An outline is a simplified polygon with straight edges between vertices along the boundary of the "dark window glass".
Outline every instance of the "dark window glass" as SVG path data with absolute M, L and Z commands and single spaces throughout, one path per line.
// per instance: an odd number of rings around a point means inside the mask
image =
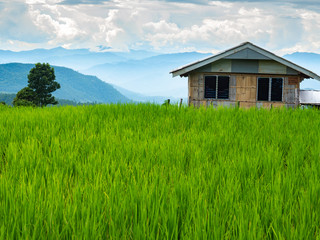
M 258 101 L 268 101 L 269 91 L 269 78 L 258 78 Z
M 271 87 L 271 101 L 282 101 L 282 93 L 283 83 L 283 79 L 281 78 L 272 78 Z
M 229 97 L 229 76 L 218 76 L 218 94 L 217 98 L 220 99 L 228 99 Z
M 205 76 L 205 98 L 216 98 L 216 76 Z

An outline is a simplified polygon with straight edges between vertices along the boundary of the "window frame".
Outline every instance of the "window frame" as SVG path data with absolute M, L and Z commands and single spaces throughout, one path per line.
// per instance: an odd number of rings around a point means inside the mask
M 208 99 L 221 100 L 230 100 L 230 82 L 231 76 L 229 75 L 213 75 L 209 74 L 211 75 L 204 75 L 204 99 Z M 228 77 L 228 98 L 218 98 L 218 95 L 219 77 Z M 214 98 L 210 97 L 206 97 L 206 77 L 216 77 L 216 83 L 215 96 Z
M 256 98 L 257 102 L 283 102 L 284 90 L 284 79 L 285 81 L 284 77 L 275 77 L 259 76 L 261 77 L 257 77 L 257 85 Z M 271 99 L 272 93 L 271 94 L 272 88 L 272 79 L 282 79 L 282 85 L 281 96 L 281 100 L 276 101 L 272 101 Z M 259 79 L 262 78 L 267 78 L 269 79 L 268 94 L 268 100 L 260 100 L 258 99 L 259 87 Z

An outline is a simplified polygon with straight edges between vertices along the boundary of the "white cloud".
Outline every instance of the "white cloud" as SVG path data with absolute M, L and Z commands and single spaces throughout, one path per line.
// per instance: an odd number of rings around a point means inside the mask
M 182 28 L 178 28 L 176 24 L 172 23 L 168 23 L 163 20 L 156 23 L 149 23 L 144 26 L 150 27 L 152 25 L 152 31 L 147 36 L 147 40 L 150 41 L 150 44 L 158 48 L 167 46 L 168 45 L 182 44 L 191 47 L 195 47 L 199 46 L 199 50 L 203 50 L 212 51 L 214 46 L 222 49 L 228 46 L 230 47 L 245 41 L 258 41 L 261 39 L 267 42 L 269 34 L 272 32 L 274 17 L 264 15 L 262 11 L 258 9 L 250 9 L 240 8 L 240 10 L 234 12 L 232 16 L 228 19 L 216 18 L 206 18 L 198 25 L 194 25 Z
M 35 13 L 35 17 L 34 22 L 36 26 L 49 34 L 51 34 L 52 37 L 57 39 L 61 41 L 67 41 L 74 38 L 82 33 L 85 34 L 85 32 L 81 30 L 74 20 L 64 17 L 60 17 L 56 19 L 55 20 L 52 16 L 45 14 L 41 14 L 37 11 L 33 13 Z
M 227 8 L 232 8 L 233 4 L 230 2 L 214 1 L 210 2 L 209 1 L 209 5 L 222 7 Z
M 91 2 L 87 1 L 68 0 L 63 5 L 61 0 L 4 1 L 0 7 L 0 49 L 10 46 L 8 41 L 19 42 L 21 46 L 42 46 L 53 47 L 63 45 L 72 48 L 83 47 L 92 48 L 102 45 L 125 50 L 132 48 L 156 49 L 170 52 L 188 49 L 200 51 L 216 51 L 226 49 L 245 41 L 249 41 L 276 52 L 282 53 L 295 50 L 320 52 L 320 10 L 316 7 L 312 9 L 302 8 L 296 0 L 296 4 L 274 1 L 267 2 L 263 1 L 244 2 L 238 1 L 201 1 L 198 5 L 196 1 L 174 1 L 140 0 L 131 1 L 127 0 L 93 1 L 89 4 L 76 4 Z M 304 6 L 316 6 L 315 1 L 310 1 Z
M 168 23 L 164 20 L 160 20 L 159 22 L 151 22 L 144 24 L 144 28 L 147 32 L 148 31 L 155 33 L 159 32 L 172 33 L 177 33 L 179 30 L 178 26 L 174 23 Z
M 313 12 L 309 11 L 303 10 L 301 12 L 302 23 L 307 34 L 303 37 L 306 38 L 303 40 L 308 41 L 309 41 L 313 48 L 316 49 L 320 49 L 320 13 Z

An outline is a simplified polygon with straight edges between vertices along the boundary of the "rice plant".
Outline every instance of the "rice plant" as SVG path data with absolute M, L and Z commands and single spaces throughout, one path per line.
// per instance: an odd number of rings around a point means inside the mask
M 194 108 L 145 104 L 129 104 L 125 105 L 107 105 L 41 108 L 18 108 L 0 107 L 0 239 L 320 239 L 320 112 L 312 109 L 283 109 L 261 110 Z

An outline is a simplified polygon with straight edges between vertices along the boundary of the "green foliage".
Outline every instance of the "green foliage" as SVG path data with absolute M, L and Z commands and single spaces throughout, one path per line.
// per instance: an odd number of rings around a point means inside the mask
M 35 91 L 33 91 L 30 87 L 26 87 L 22 89 L 17 93 L 17 94 L 13 101 L 13 105 L 16 106 L 36 106 L 35 102 L 36 102 L 37 97 Z
M 47 63 L 37 63 L 34 68 L 31 69 L 29 74 L 28 77 L 28 87 L 35 91 L 35 99 L 33 102 L 35 105 L 43 107 L 49 104 L 54 105 L 58 104 L 54 97 L 51 93 L 60 88 L 61 88 L 60 84 L 55 81 L 55 77 L 54 68 L 53 68 Z
M 320 170 L 319 166 L 320 150 L 320 112 L 312 109 L 301 110 L 281 109 L 264 110 L 250 109 L 198 109 L 182 107 L 179 111 L 177 106 L 141 105 L 105 105 L 51 108 L 0 108 L 0 239 L 320 239 Z
M 28 106 L 35 107 L 36 105 L 34 103 L 24 99 L 16 99 L 13 103 L 14 106 L 17 107 L 21 106 L 28 107 Z

